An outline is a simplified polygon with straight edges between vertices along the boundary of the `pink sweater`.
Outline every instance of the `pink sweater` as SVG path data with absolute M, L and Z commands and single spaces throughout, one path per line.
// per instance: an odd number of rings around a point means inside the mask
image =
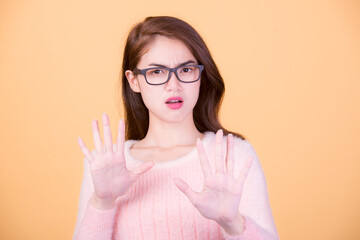
M 127 198 L 113 210 L 99 210 L 94 208 L 89 201 L 94 190 L 89 165 L 85 158 L 84 163 L 84 173 L 80 195 L 78 215 L 75 231 L 72 240 L 153 240 L 185 239 L 206 240 L 224 239 L 229 240 L 262 239 L 278 239 L 278 236 L 268 199 L 266 180 L 261 165 L 253 148 L 248 141 L 234 137 L 235 158 L 234 163 L 234 176 L 238 176 L 248 155 L 254 156 L 254 160 L 244 185 L 243 192 L 239 208 L 240 213 L 246 218 L 245 231 L 239 236 L 229 236 L 217 222 L 204 218 L 191 203 L 185 194 L 178 189 L 173 181 L 174 176 L 185 180 L 195 191 L 201 192 L 203 185 L 203 176 L 196 148 L 186 155 L 180 158 L 164 162 L 156 162 L 155 166 L 139 178 L 137 182 L 131 187 L 127 194 Z M 202 141 L 213 171 L 214 169 L 214 154 L 215 134 L 207 131 Z M 125 156 L 128 169 L 135 169 L 141 162 L 130 155 L 130 147 L 137 141 L 128 139 L 125 144 Z M 226 142 L 224 136 L 224 153 L 226 150 Z

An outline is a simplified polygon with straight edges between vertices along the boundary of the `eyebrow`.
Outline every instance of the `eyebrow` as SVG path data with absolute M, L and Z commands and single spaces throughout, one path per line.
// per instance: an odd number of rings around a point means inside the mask
M 154 66 L 168 68 L 170 67 L 164 65 L 155 63 L 151 63 L 151 64 L 148 65 L 150 66 Z M 188 64 L 190 63 L 194 63 L 194 64 L 196 63 L 192 60 L 188 60 L 190 61 L 187 61 L 176 66 L 177 67 L 183 66 Z

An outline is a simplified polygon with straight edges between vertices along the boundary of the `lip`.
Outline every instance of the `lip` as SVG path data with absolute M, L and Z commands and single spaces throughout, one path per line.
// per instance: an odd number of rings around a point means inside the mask
M 174 109 L 178 109 L 182 107 L 183 103 L 183 99 L 180 97 L 170 97 L 172 98 L 168 98 L 165 103 L 169 108 Z M 182 102 L 174 103 L 167 103 L 172 100 L 178 100 Z
M 165 103 L 166 103 L 172 100 L 178 100 L 183 102 L 183 99 L 180 97 L 170 97 L 172 98 L 168 98 Z

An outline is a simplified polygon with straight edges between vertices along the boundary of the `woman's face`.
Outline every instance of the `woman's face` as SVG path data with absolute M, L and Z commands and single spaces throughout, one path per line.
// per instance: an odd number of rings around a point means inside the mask
M 150 121 L 155 118 L 162 121 L 173 123 L 193 119 L 193 109 L 198 99 L 200 86 L 200 80 L 192 83 L 184 83 L 179 81 L 174 73 L 171 73 L 171 77 L 168 82 L 162 85 L 149 85 L 146 81 L 144 76 L 140 74 L 135 76 L 129 69 L 126 73 L 127 78 L 133 91 L 140 92 L 143 100 L 149 112 Z M 142 56 L 137 66 L 138 69 L 142 69 L 154 67 L 158 65 L 162 65 L 169 68 L 174 68 L 188 62 L 189 65 L 194 64 L 198 64 L 198 62 L 184 43 L 177 39 L 161 36 L 157 36 L 147 48 L 148 51 Z M 181 98 L 182 103 L 170 103 L 168 98 Z

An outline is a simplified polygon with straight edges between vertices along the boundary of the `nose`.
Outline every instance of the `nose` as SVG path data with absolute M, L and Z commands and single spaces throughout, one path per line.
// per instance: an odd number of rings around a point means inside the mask
M 166 87 L 167 91 L 181 91 L 182 89 L 181 82 L 178 80 L 176 75 L 175 72 L 171 72 L 170 74 L 170 78 L 168 82 L 166 83 Z

